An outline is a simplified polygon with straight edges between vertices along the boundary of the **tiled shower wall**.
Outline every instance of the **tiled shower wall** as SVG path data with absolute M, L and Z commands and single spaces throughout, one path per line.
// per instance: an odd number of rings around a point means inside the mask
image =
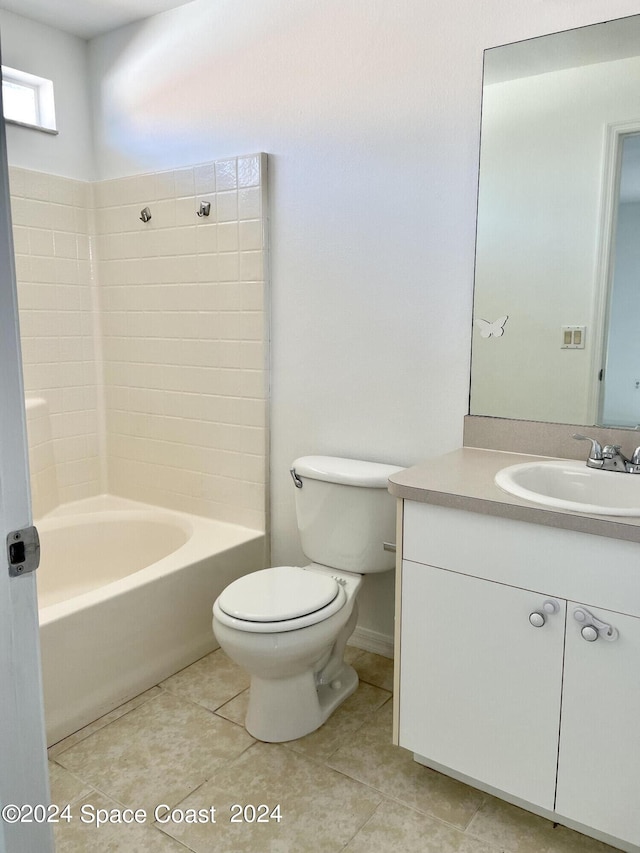
M 267 436 L 265 315 L 264 184 L 265 157 L 254 156 L 230 159 L 196 167 L 104 182 L 96 186 L 96 222 L 100 276 L 107 424 L 108 480 L 112 491 L 136 499 L 264 529 Z M 202 201 L 211 203 L 210 216 L 197 216 Z M 143 207 L 150 209 L 151 219 L 145 223 L 139 218 Z
M 91 186 L 87 183 L 11 167 L 10 183 L 26 399 L 41 400 L 29 412 L 30 457 L 34 514 L 39 517 L 57 504 L 97 494 L 103 488 L 100 478 L 95 321 L 95 290 L 91 265 Z M 47 413 L 49 424 L 42 420 Z
M 268 363 L 265 300 L 266 156 L 254 155 L 183 169 L 84 185 L 23 170 L 12 170 L 12 195 L 27 394 L 46 398 L 52 417 L 66 415 L 52 431 L 61 502 L 108 491 L 122 496 L 265 529 Z M 42 222 L 56 223 L 60 202 L 51 200 L 53 185 L 67 188 L 72 184 L 86 207 L 75 215 L 85 229 L 76 237 L 76 275 L 84 274 L 85 291 L 65 292 L 74 308 L 60 302 L 61 294 L 32 288 L 34 274 L 55 279 L 57 250 L 71 252 L 70 241 L 51 236 L 52 252 L 40 255 L 43 226 L 33 224 L 34 209 Z M 51 323 L 83 340 L 84 372 L 67 368 L 69 344 L 48 342 Z M 81 468 L 66 455 L 79 454 L 81 446 L 90 451 L 93 479 L 73 477 Z M 86 378 L 84 402 L 93 404 L 78 424 L 72 416 L 80 401 L 76 382 Z M 16 194 L 16 189 L 33 193 L 40 184 L 49 186 L 47 199 Z M 32 479 L 37 475 L 38 459 L 51 458 L 31 447 Z M 73 421 L 76 431 L 66 443 L 57 432 Z M 210 216 L 197 216 L 202 201 L 211 203 Z M 149 207 L 151 219 L 144 224 L 139 216 L 142 208 Z M 62 264 L 59 275 L 72 276 L 69 264 Z M 50 508 L 48 501 L 39 503 L 42 512 Z M 67 317 L 68 310 L 82 316 Z

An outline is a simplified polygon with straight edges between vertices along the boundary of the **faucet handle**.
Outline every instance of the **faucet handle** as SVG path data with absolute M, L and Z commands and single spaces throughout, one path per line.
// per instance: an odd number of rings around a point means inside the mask
M 590 458 L 596 460 L 603 460 L 603 451 L 600 443 L 596 440 L 587 436 L 580 434 L 573 434 L 572 439 L 588 441 L 591 443 L 591 447 Z
M 630 460 L 633 465 L 640 465 L 640 446 L 634 450 L 634 451 Z

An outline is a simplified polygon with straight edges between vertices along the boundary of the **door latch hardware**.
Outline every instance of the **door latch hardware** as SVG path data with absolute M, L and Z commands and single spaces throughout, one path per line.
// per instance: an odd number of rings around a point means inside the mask
M 583 607 L 576 607 L 573 614 L 576 621 L 582 625 L 581 633 L 584 639 L 590 642 L 596 641 L 599 637 L 609 641 L 615 641 L 619 635 L 618 631 L 615 627 L 596 618 L 590 611 Z
M 7 551 L 10 577 L 16 577 L 33 572 L 38 568 L 40 560 L 40 545 L 38 532 L 35 526 L 10 532 L 7 536 Z

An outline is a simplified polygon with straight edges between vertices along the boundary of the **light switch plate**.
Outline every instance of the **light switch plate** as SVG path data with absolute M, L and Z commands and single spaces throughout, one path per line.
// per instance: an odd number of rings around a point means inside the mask
M 573 325 L 571 326 L 561 326 L 561 349 L 585 349 L 586 326 L 580 325 Z

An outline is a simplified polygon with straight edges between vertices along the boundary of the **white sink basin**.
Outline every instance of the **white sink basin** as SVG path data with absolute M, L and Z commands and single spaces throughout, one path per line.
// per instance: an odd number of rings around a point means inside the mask
M 592 514 L 623 516 L 640 516 L 640 474 L 632 474 L 597 470 L 587 467 L 585 462 L 570 460 L 524 463 L 502 469 L 495 475 L 495 483 L 505 491 L 517 497 L 550 507 Z

